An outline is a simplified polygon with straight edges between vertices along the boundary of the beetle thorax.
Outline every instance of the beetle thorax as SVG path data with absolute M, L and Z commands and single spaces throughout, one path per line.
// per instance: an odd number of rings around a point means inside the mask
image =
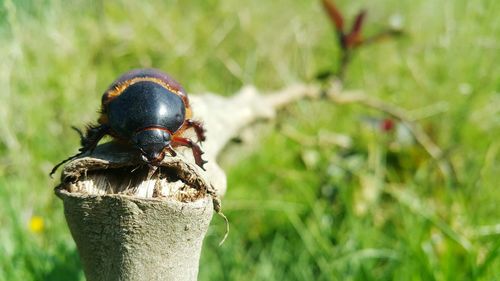
M 138 132 L 145 129 L 154 127 L 165 129 L 171 133 L 176 132 L 182 125 L 184 121 L 186 109 L 182 98 L 161 85 L 151 81 L 141 81 L 127 87 L 120 95 L 112 100 L 106 107 L 106 111 L 111 129 L 121 137 L 129 139 Z

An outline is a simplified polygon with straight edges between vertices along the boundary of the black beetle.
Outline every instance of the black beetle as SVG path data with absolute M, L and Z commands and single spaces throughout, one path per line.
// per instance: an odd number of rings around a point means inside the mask
M 182 86 L 168 75 L 156 69 L 136 69 L 128 72 L 119 77 L 103 94 L 100 115 L 97 125 L 89 125 L 85 134 L 75 128 L 81 135 L 81 146 L 79 153 L 64 160 L 56 165 L 52 170 L 50 175 L 54 174 L 59 166 L 89 151 L 91 152 L 105 135 L 109 135 L 119 142 L 126 143 L 140 152 L 141 158 L 145 163 L 156 166 L 164 159 L 166 150 L 172 156 L 177 155 L 173 148 L 180 146 L 185 146 L 191 148 L 196 164 L 202 168 L 206 162 L 200 157 L 203 153 L 198 145 L 188 138 L 183 137 L 183 133 L 190 128 L 194 129 L 199 142 L 205 141 L 204 128 L 200 122 L 192 120 L 192 112 L 188 97 Z

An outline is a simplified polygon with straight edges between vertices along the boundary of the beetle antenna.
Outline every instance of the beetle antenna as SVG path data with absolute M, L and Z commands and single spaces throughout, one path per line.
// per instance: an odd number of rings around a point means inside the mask
M 56 165 L 54 166 L 49 175 L 50 175 L 51 178 L 53 178 L 53 175 L 57 170 L 60 166 L 82 155 L 87 151 L 82 151 L 60 162 Z
M 109 127 L 106 125 L 91 125 L 87 127 L 86 137 L 81 130 L 73 126 L 71 127 L 81 136 L 81 143 L 82 147 L 79 150 L 80 152 L 64 160 L 59 163 L 53 168 L 49 174 L 51 178 L 58 168 L 65 163 L 74 159 L 80 156 L 89 151 L 92 152 L 102 137 L 109 133 Z

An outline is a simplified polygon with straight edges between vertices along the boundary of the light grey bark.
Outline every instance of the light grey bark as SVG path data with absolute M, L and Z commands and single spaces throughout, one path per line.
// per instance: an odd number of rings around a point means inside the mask
M 204 159 L 208 161 L 205 172 L 195 165 L 190 150 L 177 148 L 178 157 L 166 157 L 160 168 L 155 171 L 139 162 L 136 153 L 127 148 L 113 143 L 101 145 L 94 151 L 70 162 L 65 166 L 61 178 L 61 183 L 56 189 L 56 194 L 63 200 L 66 219 L 79 252 L 87 280 L 196 280 L 202 243 L 214 210 L 220 211 L 220 197 L 226 192 L 226 175 L 216 162 L 217 156 L 225 145 L 245 127 L 259 119 L 273 118 L 277 108 L 289 102 L 311 94 L 319 94 L 316 87 L 296 86 L 272 95 L 260 96 L 254 88 L 248 86 L 232 97 L 226 98 L 211 94 L 190 96 L 195 119 L 202 121 L 207 131 L 207 140 L 203 143 Z
M 103 196 L 87 195 L 76 195 L 63 191 L 59 191 L 59 196 L 63 199 L 65 212 L 70 230 L 77 245 L 87 280 L 196 280 L 198 271 L 198 264 L 203 239 L 212 216 L 212 200 L 208 196 L 188 204 L 172 200 L 143 199 L 120 195 L 107 195 Z

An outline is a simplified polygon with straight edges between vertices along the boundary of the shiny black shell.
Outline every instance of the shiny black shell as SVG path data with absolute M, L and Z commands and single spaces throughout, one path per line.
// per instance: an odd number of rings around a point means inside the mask
M 152 81 L 140 81 L 128 86 L 122 93 L 106 105 L 106 112 L 108 119 L 108 124 L 114 132 L 123 138 L 129 139 L 136 133 L 142 130 L 153 127 L 165 129 L 172 133 L 176 132 L 183 124 L 185 119 L 186 111 L 185 105 L 183 99 L 177 94 L 159 84 Z

